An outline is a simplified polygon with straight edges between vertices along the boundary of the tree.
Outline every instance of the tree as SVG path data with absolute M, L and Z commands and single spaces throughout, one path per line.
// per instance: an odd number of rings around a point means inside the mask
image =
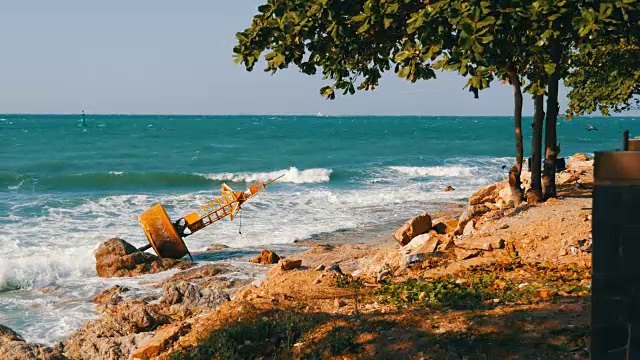
M 435 70 L 456 71 L 468 79 L 468 89 L 476 94 L 497 78 L 510 82 L 514 89 L 514 129 L 516 136 L 516 163 L 510 172 L 510 184 L 517 203 L 523 197 L 519 181 L 523 158 L 521 124 L 522 92 L 529 93 L 535 100 L 534 135 L 532 141 L 532 179 L 531 200 L 538 201 L 555 195 L 555 163 L 559 148 L 556 137 L 559 82 L 569 69 L 568 59 L 575 46 L 597 29 L 593 22 L 595 1 L 540 0 L 488 1 L 441 0 L 437 1 L 411 0 L 311 0 L 268 0 L 259 9 L 249 28 L 237 34 L 238 43 L 234 48 L 236 59 L 251 71 L 262 54 L 267 62 L 266 71 L 276 72 L 295 64 L 305 74 L 316 74 L 318 67 L 332 84 L 321 89 L 322 96 L 333 99 L 337 90 L 352 94 L 359 90 L 372 90 L 376 88 L 383 73 L 392 70 L 400 77 L 413 82 L 435 78 Z M 545 175 L 542 182 L 540 168 L 545 95 L 548 95 L 545 134 Z M 600 6 L 608 1 L 599 1 Z
M 606 116 L 614 112 L 621 112 L 640 108 L 640 101 L 637 97 L 640 93 L 640 44 L 632 39 L 626 39 L 617 44 L 607 44 L 583 51 L 572 58 L 575 68 L 567 77 L 565 83 L 572 89 L 569 93 L 569 107 L 567 111 L 569 117 L 587 114 L 599 111 Z
M 640 54 L 640 0 L 625 0 L 623 1 L 601 1 L 598 9 L 588 12 L 584 12 L 578 22 L 582 29 L 583 40 L 579 47 L 571 56 L 572 68 L 565 79 L 565 84 L 570 86 L 568 116 L 582 115 L 599 111 L 606 116 L 612 112 L 620 112 L 638 108 L 640 103 L 636 96 L 640 95 L 640 65 L 638 61 Z

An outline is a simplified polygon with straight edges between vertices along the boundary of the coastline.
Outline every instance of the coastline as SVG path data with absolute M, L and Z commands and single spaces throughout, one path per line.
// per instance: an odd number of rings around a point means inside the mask
M 555 234 L 554 223 L 581 217 L 568 232 L 571 238 L 585 237 L 589 230 L 584 209 L 589 203 L 588 190 L 576 192 L 572 183 L 563 199 L 543 204 L 493 210 L 477 218 L 472 233 L 455 237 L 456 248 L 427 266 L 422 261 L 418 268 L 406 262 L 407 249 L 396 244 L 389 235 L 372 236 L 360 243 L 346 243 L 337 239 L 333 241 L 311 240 L 296 244 L 300 251 L 287 254 L 288 259 L 302 260 L 302 267 L 294 270 L 280 270 L 280 266 L 249 265 L 264 271 L 266 277 L 260 281 L 246 281 L 233 276 L 233 265 L 202 265 L 174 274 L 170 279 L 162 281 L 164 296 L 160 298 L 144 298 L 128 297 L 114 288 L 108 289 L 98 310 L 102 314 L 99 319 L 87 322 L 81 329 L 62 342 L 49 348 L 53 357 L 77 359 L 96 357 L 169 358 L 177 354 L 204 354 L 213 348 L 211 336 L 242 324 L 249 320 L 270 323 L 276 330 L 284 320 L 280 317 L 295 307 L 295 321 L 301 325 L 328 319 L 332 329 L 344 327 L 338 323 L 355 319 L 364 330 L 358 334 L 372 333 L 370 321 L 375 317 L 391 317 L 398 322 L 393 328 L 377 332 L 371 341 L 412 342 L 397 333 L 396 326 L 406 326 L 414 321 L 406 317 L 417 309 L 384 302 L 374 293 L 387 285 L 376 280 L 386 266 L 392 270 L 391 283 L 402 283 L 412 278 L 431 279 L 462 272 L 481 264 L 491 264 L 510 259 L 510 252 L 497 248 L 490 251 L 476 249 L 497 237 L 512 239 L 519 252 L 518 258 L 525 264 L 551 262 L 557 268 L 573 262 L 588 269 L 590 256 L 585 253 L 559 255 L 567 246 L 557 238 L 566 238 L 567 234 Z M 554 314 L 563 306 L 573 309 L 580 321 L 577 326 L 584 327 L 584 313 L 577 308 L 585 304 L 585 296 L 563 296 L 568 300 L 560 305 L 546 304 L 555 296 L 539 297 L 535 303 L 510 305 L 505 307 L 535 307 Z M 177 289 L 184 301 L 166 300 L 170 287 L 196 286 L 198 295 L 190 300 Z M 301 357 L 308 351 L 320 351 L 309 340 L 294 343 L 287 351 L 290 357 Z M 344 351 L 359 350 L 351 354 L 385 354 L 361 344 L 361 340 L 355 339 Z M 257 354 L 260 349 L 255 339 L 228 351 Z M 454 204 L 450 208 L 431 217 L 458 218 L 462 209 Z M 337 283 L 359 279 L 365 286 L 354 296 L 354 289 Z M 334 353 L 335 344 L 322 337 L 323 351 Z M 576 172 L 583 183 L 588 183 L 590 167 Z M 341 271 L 315 271 L 320 264 L 327 267 L 337 263 Z M 543 220 L 551 214 L 565 215 L 545 224 Z M 282 340 L 277 340 L 269 346 L 280 349 Z M 430 323 L 438 311 L 427 311 Z M 501 311 L 498 301 L 494 307 L 483 311 Z M 410 349 L 404 349 L 393 354 L 411 354 Z M 92 353 L 83 347 L 85 343 L 94 349 Z M 464 319 L 457 317 L 451 323 L 460 323 Z M 401 311 L 399 316 L 386 315 Z M 206 297 L 202 289 L 209 289 Z

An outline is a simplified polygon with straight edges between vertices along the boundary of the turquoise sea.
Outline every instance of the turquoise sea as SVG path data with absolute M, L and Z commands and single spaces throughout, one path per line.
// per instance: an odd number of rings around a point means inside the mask
M 386 233 L 408 218 L 423 211 L 435 211 L 445 203 L 463 202 L 475 188 L 504 178 L 513 161 L 514 143 L 511 117 L 343 117 L 295 116 L 167 116 L 87 115 L 87 127 L 81 126 L 79 115 L 0 115 L 0 323 L 18 330 L 29 340 L 50 343 L 59 340 L 95 316 L 91 296 L 116 283 L 142 288 L 151 279 L 105 280 L 95 277 L 93 252 L 103 240 L 117 235 L 138 246 L 147 243 L 136 216 L 157 202 L 163 203 L 172 218 L 178 218 L 217 196 L 222 182 L 243 191 L 250 182 L 286 175 L 264 193 L 257 195 L 243 209 L 241 235 L 239 222 L 223 221 L 186 239 L 197 260 L 246 262 L 252 252 L 265 248 L 285 249 L 296 240 L 364 239 L 375 234 Z M 563 155 L 619 148 L 624 129 L 640 136 L 640 122 L 632 118 L 586 118 L 559 122 L 558 131 Z M 214 259 L 201 252 L 215 242 L 238 249 L 225 259 Z M 525 119 L 526 151 L 529 147 L 530 119 Z M 594 124 L 600 131 L 586 131 L 587 124 Z M 450 184 L 456 191 L 442 191 Z

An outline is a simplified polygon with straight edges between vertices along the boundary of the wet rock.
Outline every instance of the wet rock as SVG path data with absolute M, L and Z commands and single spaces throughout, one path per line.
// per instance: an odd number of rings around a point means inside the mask
M 164 259 L 148 253 L 138 251 L 135 247 L 123 240 L 118 238 L 112 238 L 101 244 L 95 254 L 96 260 L 96 270 L 99 277 L 119 277 L 136 276 L 164 271 L 174 268 L 185 269 L 196 264 L 188 261 L 169 259 Z
M 278 255 L 271 251 L 267 250 L 263 250 L 259 256 L 251 261 L 252 263 L 263 264 L 276 264 L 281 259 Z
M 131 355 L 131 359 L 154 359 L 164 351 L 187 330 L 188 330 L 189 326 L 184 324 L 173 324 L 160 327 L 151 338 L 140 347 L 135 350 Z
M 53 348 L 40 344 L 29 344 L 17 333 L 6 326 L 0 325 L 0 359 L 7 360 L 28 360 L 32 359 L 53 360 L 58 360 L 67 359 L 58 348 Z
M 406 222 L 398 229 L 392 234 L 394 238 L 400 245 L 405 246 L 410 242 L 416 237 L 427 232 L 431 229 L 432 225 L 431 216 L 426 212 Z
M 102 305 L 116 305 L 122 302 L 122 293 L 131 290 L 126 287 L 121 287 L 120 285 L 116 285 L 112 287 L 95 296 L 92 300 L 96 303 Z
M 474 193 L 469 200 L 469 205 L 475 205 L 487 203 L 494 203 L 498 199 L 500 191 L 501 190 L 509 185 L 506 180 L 501 182 L 495 183 L 481 188 Z
M 455 189 L 451 186 L 447 186 L 444 191 L 447 192 L 454 191 Z
M 212 287 L 203 287 L 182 281 L 184 282 L 166 283 L 163 288 L 165 293 L 160 299 L 160 303 L 171 306 L 176 305 L 192 312 L 196 312 L 217 307 L 223 303 L 230 300 L 229 295 L 218 288 Z

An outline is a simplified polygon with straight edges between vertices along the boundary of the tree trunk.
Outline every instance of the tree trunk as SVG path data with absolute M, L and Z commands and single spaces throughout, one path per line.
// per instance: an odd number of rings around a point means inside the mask
M 531 188 L 526 199 L 530 203 L 542 201 L 541 169 L 542 153 L 542 134 L 544 118 L 544 95 L 534 95 L 534 105 L 535 103 L 534 118 L 532 136 L 532 148 L 531 152 L 532 156 L 531 167 Z
M 517 206 L 522 203 L 524 195 L 521 185 L 521 174 L 524 154 L 523 147 L 522 122 L 523 94 L 522 96 L 520 77 L 517 72 L 511 65 L 508 69 L 510 79 L 514 94 L 514 125 L 516 145 L 516 159 L 515 164 L 511 169 L 509 173 L 509 183 L 514 203 Z
M 545 154 L 544 169 L 542 177 L 542 191 L 543 199 L 545 200 L 556 196 L 556 185 L 555 181 L 556 167 L 556 160 L 560 150 L 557 140 L 557 119 L 559 111 L 558 94 L 559 96 L 560 66 L 560 53 L 561 49 L 557 45 L 552 48 L 552 58 L 556 64 L 556 71 L 550 76 L 548 88 L 547 109 L 545 128 Z

